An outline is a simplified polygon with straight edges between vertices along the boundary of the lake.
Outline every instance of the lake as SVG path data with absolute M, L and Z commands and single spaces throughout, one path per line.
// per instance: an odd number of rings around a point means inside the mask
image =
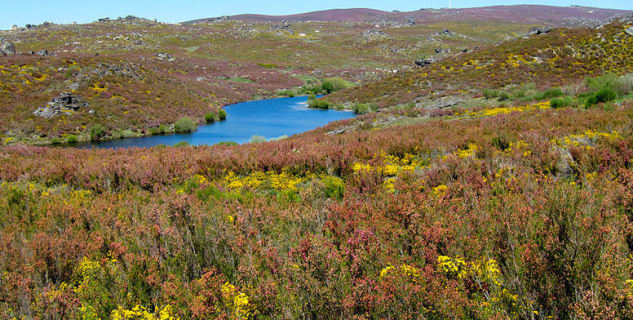
M 313 109 L 307 107 L 307 97 L 282 98 L 253 101 L 226 106 L 227 120 L 199 126 L 197 131 L 192 133 L 151 136 L 88 143 L 76 146 L 83 148 L 115 148 L 148 147 L 159 145 L 174 145 L 182 142 L 186 142 L 192 145 L 212 145 L 222 142 L 235 142 L 240 144 L 249 142 L 252 136 L 262 136 L 268 139 L 277 138 L 285 135 L 289 136 L 305 132 L 325 125 L 331 122 L 351 118 L 355 116 L 354 112 L 323 109 Z

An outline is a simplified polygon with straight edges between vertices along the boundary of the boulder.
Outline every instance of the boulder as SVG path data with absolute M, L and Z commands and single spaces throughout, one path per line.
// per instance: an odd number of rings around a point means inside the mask
M 553 30 L 549 27 L 535 27 L 531 29 L 530 29 L 527 34 L 528 36 L 545 34 L 550 32 Z
M 88 103 L 82 101 L 80 97 L 75 95 L 71 93 L 66 92 L 61 94 L 50 101 L 46 106 L 40 107 L 33 112 L 34 115 L 46 118 L 51 118 L 55 116 L 59 115 L 63 113 L 70 114 L 88 106 Z
M 633 27 L 628 27 L 630 28 L 625 29 L 625 33 L 630 36 L 633 36 Z
M 438 61 L 437 60 L 436 58 L 428 58 L 424 59 L 416 60 L 415 63 L 418 66 L 423 67 L 434 63 Z
M 14 44 L 7 40 L 2 38 L 0 38 L 0 55 L 13 55 L 17 52 L 16 51 Z
M 49 54 L 49 52 L 45 49 L 41 49 L 43 50 L 39 50 L 37 53 L 37 55 L 42 56 L 48 56 Z

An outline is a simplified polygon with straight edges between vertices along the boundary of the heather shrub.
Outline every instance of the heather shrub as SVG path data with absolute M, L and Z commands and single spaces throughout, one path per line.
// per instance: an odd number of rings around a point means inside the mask
M 105 137 L 106 133 L 106 128 L 99 124 L 95 124 L 97 125 L 92 126 L 89 131 L 91 140 L 96 141 L 101 139 Z
M 185 117 L 180 119 L 174 124 L 174 129 L 176 133 L 188 133 L 193 132 L 197 130 L 197 124 L 190 118 Z

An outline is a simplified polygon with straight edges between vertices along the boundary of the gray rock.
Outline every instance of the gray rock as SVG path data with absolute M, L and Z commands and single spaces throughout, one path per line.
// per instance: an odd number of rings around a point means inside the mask
M 155 55 L 159 58 L 157 59 L 164 60 L 173 61 L 173 56 L 167 53 L 163 52 L 157 54 Z
M 628 27 L 630 28 L 625 29 L 625 33 L 630 36 L 633 36 L 633 27 Z
M 42 56 L 48 56 L 49 54 L 49 52 L 45 49 L 39 51 L 38 50 L 37 55 Z
M 553 30 L 549 27 L 535 27 L 531 29 L 530 29 L 527 34 L 528 36 L 537 35 L 546 34 L 552 31 Z
M 0 55 L 13 55 L 17 52 L 16 51 L 14 44 L 7 40 L 3 38 L 0 38 Z
M 415 63 L 418 66 L 423 67 L 434 63 L 438 61 L 438 59 L 434 58 L 428 58 L 424 59 L 416 60 Z
M 423 106 L 424 108 L 429 109 L 442 109 L 454 106 L 464 101 L 463 100 L 463 99 L 459 97 L 453 96 L 446 96 L 448 97 L 443 97 L 434 101 L 431 103 Z
M 81 98 L 71 93 L 63 93 L 51 100 L 46 106 L 40 107 L 33 112 L 34 115 L 46 118 L 51 118 L 55 116 L 59 115 L 63 113 L 70 114 L 88 106 L 87 102 L 83 102 Z
M 556 165 L 557 177 L 562 178 L 568 178 L 574 173 L 573 167 L 575 163 L 571 154 L 568 150 L 561 148 L 557 148 L 560 154 L 560 158 Z

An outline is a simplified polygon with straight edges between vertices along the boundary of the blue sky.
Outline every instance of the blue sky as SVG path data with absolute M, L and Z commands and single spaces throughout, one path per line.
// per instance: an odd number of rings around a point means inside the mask
M 294 1 L 216 0 L 82 0 L 0 0 L 0 29 L 7 29 L 14 25 L 23 26 L 28 23 L 37 24 L 47 21 L 58 23 L 84 23 L 93 21 L 101 17 L 117 17 L 129 14 L 167 22 L 179 22 L 199 18 L 246 13 L 277 14 L 290 14 L 317 10 L 339 8 L 372 8 L 386 10 L 395 10 L 408 11 L 431 7 L 448 7 L 449 0 L 424 1 L 404 0 L 373 0 L 367 1 L 345 0 Z M 605 8 L 633 9 L 633 0 L 603 0 L 599 1 L 575 0 L 571 1 L 557 0 L 552 1 L 474 0 L 453 0 L 453 7 L 469 7 L 507 4 L 543 4 L 565 6 L 572 5 L 597 6 Z

